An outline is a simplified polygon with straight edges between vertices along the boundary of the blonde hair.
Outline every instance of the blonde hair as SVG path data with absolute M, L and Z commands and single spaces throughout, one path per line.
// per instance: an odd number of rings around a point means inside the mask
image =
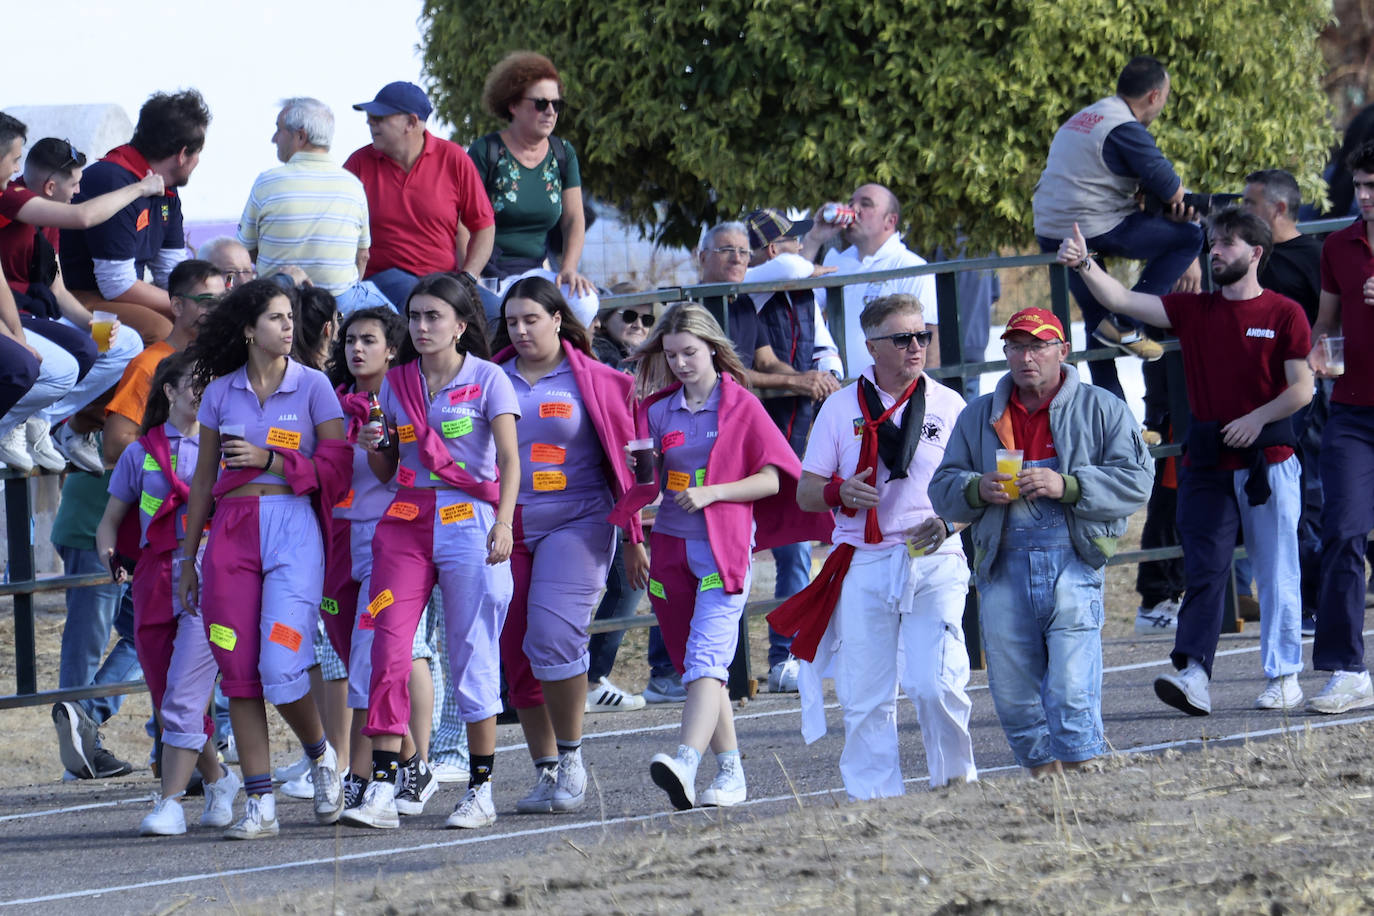
M 637 394 L 641 399 L 668 386 L 677 380 L 672 374 L 663 351 L 663 337 L 668 334 L 685 333 L 698 337 L 712 349 L 712 364 L 718 373 L 732 375 L 743 387 L 749 387 L 744 368 L 730 340 L 714 317 L 703 307 L 691 302 L 679 302 L 671 305 L 656 323 L 650 337 L 628 358 L 636 363 L 636 382 Z

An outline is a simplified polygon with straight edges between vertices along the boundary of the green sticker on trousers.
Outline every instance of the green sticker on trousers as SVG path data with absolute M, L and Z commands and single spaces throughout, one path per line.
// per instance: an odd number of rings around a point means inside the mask
M 665 591 L 663 585 L 655 579 L 649 578 L 648 591 L 653 596 L 662 599 L 666 599 Z
M 700 585 L 700 591 L 724 588 L 720 574 L 717 572 L 708 575 L 701 580 Z
M 339 612 L 339 606 L 336 600 L 326 597 L 321 600 L 321 610 L 325 613 L 336 616 Z

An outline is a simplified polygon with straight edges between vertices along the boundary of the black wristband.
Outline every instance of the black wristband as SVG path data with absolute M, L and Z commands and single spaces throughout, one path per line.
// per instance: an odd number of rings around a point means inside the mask
M 265 473 L 269 472 L 275 460 L 275 452 L 272 450 L 268 450 L 268 458 L 266 463 L 261 470 Z

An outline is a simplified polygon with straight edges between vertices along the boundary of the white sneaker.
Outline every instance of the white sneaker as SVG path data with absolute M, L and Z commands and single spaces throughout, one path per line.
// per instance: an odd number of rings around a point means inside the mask
M 337 756 L 332 746 L 326 743 L 325 751 L 318 760 L 314 761 L 312 771 L 314 808 L 317 820 L 320 824 L 333 824 L 337 821 L 343 808 L 344 800 L 342 784 L 342 775 L 339 770 Z
M 1172 635 L 1178 628 L 1178 613 L 1182 602 L 1172 599 L 1167 599 L 1150 607 L 1138 606 L 1134 629 L 1137 635 Z
M 677 756 L 673 757 L 660 753 L 653 756 L 650 767 L 650 774 L 655 784 L 665 791 L 676 810 L 688 810 L 695 805 L 695 778 L 700 756 L 691 748 L 681 745 Z
M 542 766 L 537 768 L 538 772 L 537 780 L 531 791 L 516 803 L 516 812 L 521 813 L 549 813 L 553 811 L 553 803 L 558 784 L 558 766 Z
M 205 783 L 204 788 L 205 805 L 198 824 L 204 827 L 228 827 L 233 821 L 233 807 L 235 798 L 242 787 L 242 781 L 234 771 L 225 767 L 219 780 Z
M 560 755 L 556 776 L 556 789 L 552 802 L 552 810 L 556 812 L 567 812 L 579 809 L 584 805 L 587 777 L 580 749 Z
M 451 762 L 442 762 L 431 765 L 431 770 L 436 781 L 443 784 L 468 782 L 470 775 L 467 768 Z
M 360 804 L 354 807 L 345 808 L 338 819 L 340 822 L 355 826 L 385 829 L 394 829 L 399 827 L 399 813 L 396 805 L 394 784 L 372 779 L 364 792 Z
M 708 787 L 701 793 L 700 802 L 701 806 L 715 806 L 722 807 L 738 805 L 745 801 L 747 793 L 746 781 L 739 753 L 732 753 L 718 757 L 720 767 L 716 776 Z
M 303 774 L 296 777 L 278 787 L 278 791 L 285 796 L 298 799 L 313 800 L 315 794 L 313 772 L 308 770 Z
M 647 704 L 643 696 L 629 694 L 604 677 L 599 680 L 598 686 L 590 690 L 585 701 L 585 713 L 612 712 L 641 709 Z
M 311 762 L 309 756 L 302 753 L 301 757 L 290 764 L 278 767 L 273 770 L 273 782 L 282 783 L 291 782 L 310 772 L 311 768 Z M 313 791 L 307 795 L 292 797 L 313 798 Z
M 770 669 L 768 680 L 769 693 L 778 693 L 782 692 L 793 693 L 798 692 L 798 682 L 800 663 L 796 658 L 789 655 L 787 659 L 776 664 Z
M 186 822 L 179 795 L 173 797 L 156 799 L 154 810 L 142 819 L 139 830 L 140 836 L 164 836 L 181 835 L 186 833 Z
M 445 823 L 448 828 L 473 829 L 494 824 L 497 818 L 492 795 L 492 784 L 489 780 L 474 788 L 470 787 L 464 797 L 456 807 Z
M 1302 702 L 1304 696 L 1296 674 L 1289 674 L 1269 679 L 1265 689 L 1255 701 L 1256 708 L 1285 710 L 1296 709 Z
M 1196 660 L 1190 659 L 1184 669 L 1156 677 L 1154 684 L 1155 691 L 1160 700 L 1190 715 L 1197 716 L 1209 715 L 1211 710 L 1209 690 L 1209 679 L 1204 669 Z
M 1368 670 L 1356 671 L 1334 671 L 1327 683 L 1319 693 L 1308 701 L 1307 707 L 1309 711 L 1326 714 L 1337 714 L 1353 709 L 1374 706 L 1374 691 Z
M 28 451 L 25 424 L 19 424 L 4 436 L 0 438 L 0 460 L 12 470 L 28 474 L 34 467 L 33 457 Z
M 52 441 L 57 450 L 79 469 L 94 474 L 103 474 L 105 469 L 102 449 L 98 433 L 92 432 L 84 434 L 76 434 L 66 422 L 57 427 L 56 434 Z
M 261 796 L 248 796 L 245 815 L 236 823 L 226 829 L 223 835 L 225 839 L 244 840 L 261 839 L 279 835 L 279 825 L 276 816 L 274 795 L 269 794 Z
M 37 465 L 51 471 L 64 471 L 67 466 L 67 459 L 54 448 L 47 422 L 38 417 L 30 417 L 24 424 L 25 436 L 29 452 Z

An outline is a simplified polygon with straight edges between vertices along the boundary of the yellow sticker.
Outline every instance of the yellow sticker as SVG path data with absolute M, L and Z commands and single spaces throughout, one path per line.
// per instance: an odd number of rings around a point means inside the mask
M 146 471 L 152 471 L 156 472 L 162 470 L 161 466 L 151 454 L 145 454 L 142 469 Z M 170 458 L 173 471 L 175 471 L 177 462 L 177 457 L 174 453 Z
M 723 589 L 723 585 L 721 577 L 718 572 L 713 572 L 702 579 L 700 583 L 700 590 L 703 591 L 715 589 Z
M 140 501 L 140 510 L 150 516 L 154 516 L 165 500 L 153 496 L 145 491 L 142 494 Z
M 371 600 L 367 606 L 369 613 L 374 617 L 384 609 L 390 606 L 394 603 L 394 597 L 392 591 L 388 588 Z
M 332 616 L 337 616 L 340 610 L 337 600 L 326 597 L 321 600 L 321 611 Z
M 684 490 L 691 486 L 691 477 L 688 473 L 680 471 L 669 471 L 667 478 L 667 490 L 675 492 L 679 492 Z
M 473 421 L 471 417 L 464 417 L 453 420 L 443 421 L 441 425 L 442 435 L 447 438 L 455 438 L 471 433 L 473 429 Z
M 282 429 L 275 427 L 270 427 L 266 439 L 267 446 L 285 448 L 293 450 L 299 450 L 301 441 L 301 433 Z
M 535 491 L 543 492 L 564 490 L 567 485 L 567 475 L 560 471 L 539 471 L 532 474 L 532 486 Z
M 473 519 L 475 515 L 473 504 L 465 502 L 442 507 L 439 512 L 441 524 L 449 524 Z
M 414 424 L 406 424 L 397 427 L 398 438 L 401 443 L 413 443 L 417 441 Z
M 648 584 L 648 591 L 653 596 L 662 599 L 666 598 L 663 585 L 657 580 L 650 578 Z
M 209 626 L 209 642 L 227 651 L 233 651 L 237 641 L 237 636 L 233 628 L 212 622 Z

